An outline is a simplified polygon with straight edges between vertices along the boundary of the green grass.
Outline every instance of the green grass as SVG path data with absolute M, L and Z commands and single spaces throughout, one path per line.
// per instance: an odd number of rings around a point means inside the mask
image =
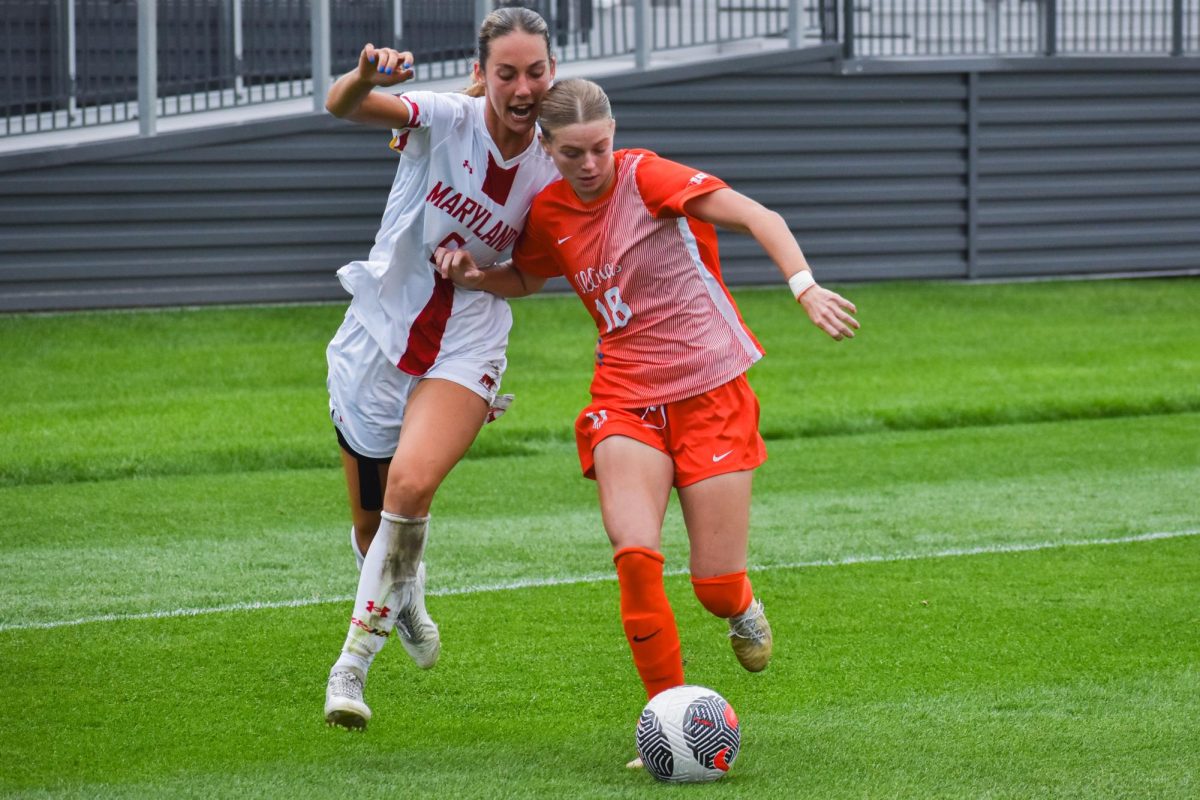
M 1200 411 L 1199 281 L 1180 279 L 975 287 L 945 284 L 889 284 L 850 287 L 865 328 L 852 344 L 833 344 L 810 324 L 782 289 L 741 291 L 737 296 L 744 315 L 768 350 L 768 358 L 751 372 L 752 382 L 765 399 L 762 426 L 768 439 L 887 430 L 909 430 L 1194 411 Z M 0 454 L 0 485 L 325 466 L 337 461 L 328 444 L 324 348 L 344 313 L 341 305 L 308 307 L 41 316 L 0 316 L 6 380 L 0 386 L 6 446 Z M 575 297 L 547 297 L 513 304 L 516 323 L 505 386 L 519 395 L 513 415 L 482 434 L 472 457 L 540 453 L 542 444 L 571 442 L 571 423 L 587 397 L 595 332 Z
M 711 787 L 666 787 L 624 769 L 642 696 L 619 626 L 609 549 L 599 524 L 593 485 L 578 476 L 569 426 L 586 396 L 592 334 L 574 297 L 518 301 L 506 387 L 519 395 L 513 411 L 487 430 L 438 496 L 429 551 L 431 610 L 443 629 L 444 657 L 435 670 L 421 673 L 391 644 L 373 669 L 367 695 L 377 716 L 365 736 L 324 729 L 319 716 L 325 675 L 342 639 L 355 582 L 340 469 L 325 410 L 323 349 L 344 309 L 330 306 L 0 317 L 4 415 L 0 466 L 0 634 L 0 795 L 27 797 L 360 797 L 389 793 L 425 797 L 647 797 L 684 792 L 708 797 L 897 798 L 1195 797 L 1200 773 L 1200 280 L 986 285 L 888 284 L 846 287 L 865 327 L 854 343 L 824 342 L 782 290 L 737 292 L 739 304 L 769 353 L 750 376 L 762 401 L 770 458 L 757 477 L 750 559 L 777 636 L 777 656 L 766 673 L 749 675 L 736 666 L 717 621 L 703 614 L 681 572 L 687 548 L 677 507 L 668 514 L 665 548 L 690 680 L 719 688 L 740 712 L 744 745 L 731 776 Z

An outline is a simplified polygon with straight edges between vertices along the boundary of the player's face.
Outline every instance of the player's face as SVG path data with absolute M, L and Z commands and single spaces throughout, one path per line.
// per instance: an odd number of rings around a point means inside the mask
M 559 129 L 549 139 L 543 138 L 543 145 L 552 158 L 559 171 L 581 200 L 590 201 L 600 197 L 610 187 L 615 175 L 615 165 L 613 155 L 613 137 L 615 130 L 615 121 L 611 119 L 572 124 Z
M 493 123 L 498 123 L 512 133 L 522 137 L 531 135 L 540 109 L 540 105 L 553 80 L 555 63 L 549 56 L 544 37 L 516 30 L 491 41 L 487 65 L 480 74 L 480 65 L 476 64 L 477 77 L 485 81 L 488 106 L 489 127 L 496 133 Z

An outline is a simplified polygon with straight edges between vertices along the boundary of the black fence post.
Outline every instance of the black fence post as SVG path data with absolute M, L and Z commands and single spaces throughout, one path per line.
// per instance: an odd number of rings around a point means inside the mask
M 854 6 L 855 0 L 843 0 L 843 55 L 845 59 L 853 59 L 855 56 L 855 45 Z
M 1172 0 L 1171 43 L 1171 56 L 1182 56 L 1184 49 L 1184 4 L 1183 0 Z
M 1043 17 L 1043 53 L 1048 56 L 1058 55 L 1058 31 L 1057 20 L 1058 0 L 1041 0 Z

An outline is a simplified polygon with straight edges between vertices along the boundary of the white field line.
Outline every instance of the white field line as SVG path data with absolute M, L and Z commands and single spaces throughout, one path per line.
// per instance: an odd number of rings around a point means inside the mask
M 1080 547 L 1115 545 L 1173 539 L 1200 535 L 1200 529 L 1171 532 L 1153 532 L 1123 537 L 990 545 L 966 548 L 955 548 L 923 553 L 903 553 L 847 556 L 843 558 L 748 567 L 750 572 L 914 561 L 994 554 L 1007 554 Z M 305 607 L 354 601 L 354 594 L 330 597 L 317 597 L 267 602 L 237 603 L 216 606 L 123 614 L 109 614 L 71 619 L 30 622 L 0 623 L 0 633 L 25 630 L 42 630 L 76 626 L 92 623 L 163 619 L 233 612 Z M 500 583 L 435 589 L 427 593 L 432 596 L 466 595 L 562 585 L 576 585 L 616 580 L 614 573 L 587 575 L 533 578 Z M 686 568 L 665 571 L 670 576 L 687 574 Z

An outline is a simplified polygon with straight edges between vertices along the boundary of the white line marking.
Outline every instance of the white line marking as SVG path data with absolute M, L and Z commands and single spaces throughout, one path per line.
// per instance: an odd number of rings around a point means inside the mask
M 1122 537 L 955 548 L 925 553 L 908 553 L 848 556 L 835 559 L 767 565 L 751 565 L 748 570 L 758 572 L 777 570 L 887 563 L 994 554 L 1008 554 L 1067 548 L 1128 544 L 1200 536 L 1200 529 L 1171 532 L 1155 532 Z M 153 620 L 234 612 L 308 607 L 318 605 L 353 601 L 354 594 L 268 602 L 237 603 L 218 606 L 125 614 L 109 614 L 65 620 L 33 622 L 0 623 L 0 633 L 27 630 L 44 630 L 103 622 Z M 446 588 L 429 591 L 429 596 L 456 596 L 564 585 L 575 585 L 611 581 L 615 581 L 615 574 L 606 573 L 589 575 L 525 579 L 501 583 Z M 664 575 L 673 576 L 687 574 L 687 569 L 666 570 Z

